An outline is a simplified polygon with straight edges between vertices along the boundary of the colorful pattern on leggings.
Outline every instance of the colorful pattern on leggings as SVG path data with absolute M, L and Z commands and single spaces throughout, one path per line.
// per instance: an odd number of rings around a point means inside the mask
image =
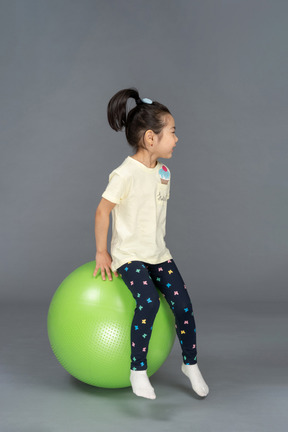
M 139 261 L 133 261 L 125 264 L 118 268 L 118 272 L 136 300 L 136 306 L 131 328 L 131 370 L 143 370 L 147 369 L 147 358 L 148 346 L 152 331 L 153 323 L 159 308 L 160 304 L 159 294 L 156 287 L 160 290 L 174 313 L 176 332 L 181 345 L 183 360 L 184 364 L 197 364 L 196 329 L 192 305 L 187 289 L 175 263 L 173 259 L 159 264 L 150 264 Z

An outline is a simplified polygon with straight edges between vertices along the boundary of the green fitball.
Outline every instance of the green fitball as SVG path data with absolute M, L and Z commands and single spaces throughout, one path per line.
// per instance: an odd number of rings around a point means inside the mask
M 48 335 L 52 350 L 60 364 L 73 376 L 81 381 L 94 386 L 106 388 L 121 388 L 130 386 L 131 324 L 133 319 L 136 303 L 130 291 L 120 276 L 116 277 L 112 272 L 112 281 L 102 279 L 100 269 L 94 278 L 95 261 L 91 261 L 77 268 L 63 280 L 52 298 L 48 312 L 47 323 Z M 153 375 L 165 361 L 172 349 L 175 338 L 175 323 L 174 316 L 166 300 L 158 289 L 160 300 L 160 306 L 154 322 L 147 357 L 148 368 L 147 372 L 148 376 Z

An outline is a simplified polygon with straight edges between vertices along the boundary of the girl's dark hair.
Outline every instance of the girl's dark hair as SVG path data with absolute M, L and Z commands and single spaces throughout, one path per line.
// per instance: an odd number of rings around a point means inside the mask
M 167 107 L 154 100 L 151 104 L 145 103 L 141 103 L 138 91 L 134 88 L 128 88 L 117 92 L 110 100 L 108 104 L 107 111 L 108 122 L 113 130 L 120 131 L 125 127 L 125 132 L 128 143 L 136 150 L 140 147 L 144 147 L 144 135 L 147 130 L 151 129 L 156 134 L 160 134 L 165 125 L 164 114 L 171 114 Z M 133 98 L 137 104 L 136 106 L 127 113 L 127 102 L 129 98 Z

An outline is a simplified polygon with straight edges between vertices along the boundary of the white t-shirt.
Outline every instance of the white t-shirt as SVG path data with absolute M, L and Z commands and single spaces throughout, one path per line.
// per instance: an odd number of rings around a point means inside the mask
M 170 195 L 170 172 L 166 165 L 158 162 L 155 168 L 149 168 L 140 162 L 129 156 L 128 156 L 119 167 L 110 173 L 108 186 L 102 195 L 102 197 L 116 204 L 112 211 L 112 228 L 111 251 L 112 262 L 111 267 L 112 271 L 116 271 L 121 266 L 130 261 L 137 260 L 153 264 L 157 264 L 173 258 L 167 248 L 164 240 L 166 232 L 166 221 L 167 201 Z

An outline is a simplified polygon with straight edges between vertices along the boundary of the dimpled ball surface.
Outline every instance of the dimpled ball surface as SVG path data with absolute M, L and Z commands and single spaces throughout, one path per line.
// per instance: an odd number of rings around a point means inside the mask
M 116 277 L 112 272 L 112 282 L 107 279 L 103 281 L 99 270 L 95 278 L 93 274 L 96 261 L 91 261 L 77 268 L 64 279 L 54 294 L 49 307 L 47 319 L 47 325 L 48 337 L 53 351 L 60 364 L 73 376 L 81 381 L 94 386 L 108 388 L 130 387 L 130 356 L 131 352 L 130 331 L 136 303 L 131 293 L 120 276 Z M 147 358 L 148 367 L 147 372 L 148 376 L 154 374 L 164 362 L 171 351 L 175 338 L 175 322 L 173 314 L 159 290 L 160 306 L 154 322 Z

